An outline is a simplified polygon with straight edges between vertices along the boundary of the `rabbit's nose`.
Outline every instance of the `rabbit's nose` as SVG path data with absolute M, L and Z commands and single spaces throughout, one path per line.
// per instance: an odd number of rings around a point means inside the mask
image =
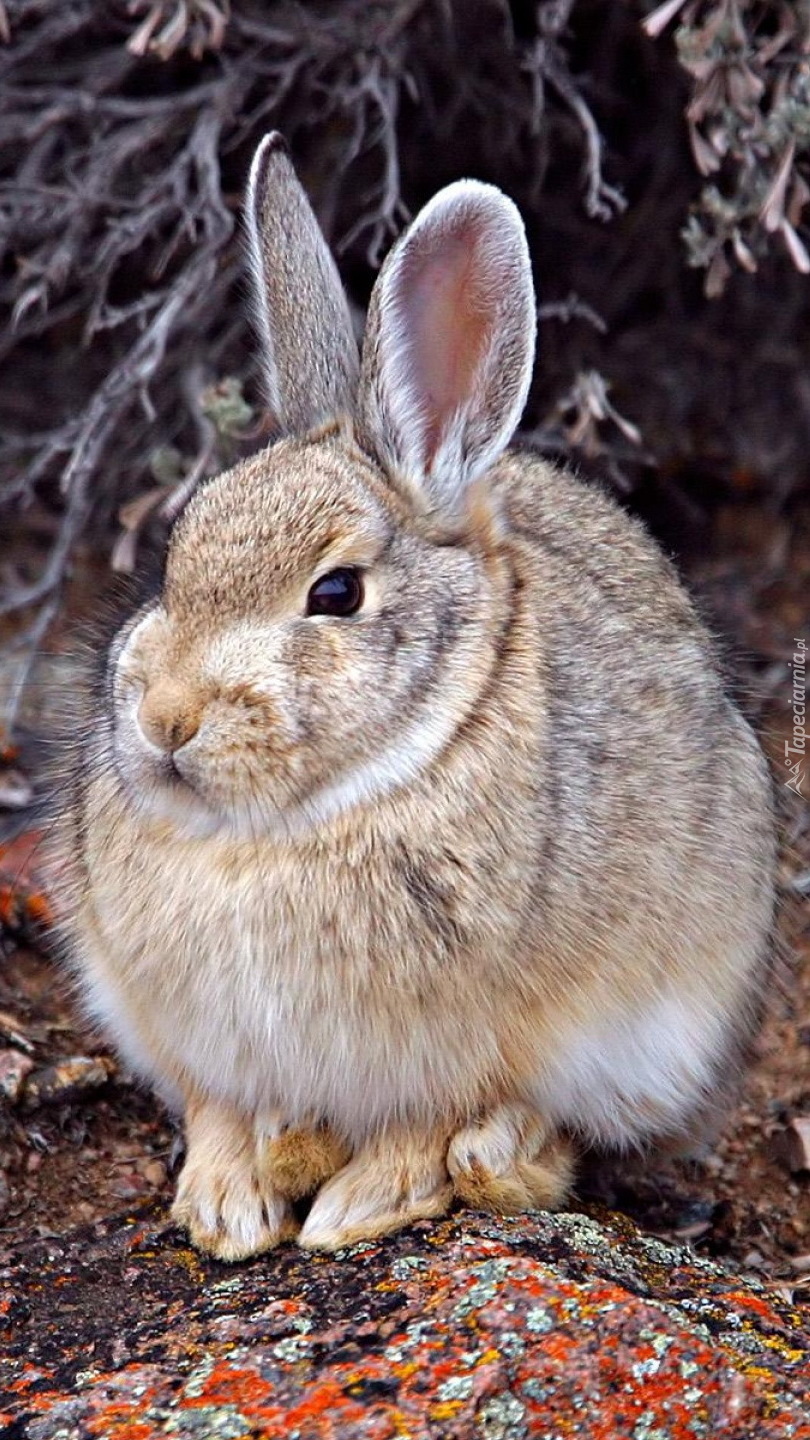
M 202 719 L 203 704 L 175 681 L 164 681 L 151 686 L 141 700 L 137 716 L 138 725 L 145 738 L 156 747 L 170 754 L 179 749 L 197 733 Z

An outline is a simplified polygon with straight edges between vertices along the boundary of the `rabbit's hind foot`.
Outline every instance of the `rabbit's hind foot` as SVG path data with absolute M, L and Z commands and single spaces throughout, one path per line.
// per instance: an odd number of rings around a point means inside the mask
M 453 1198 L 445 1163 L 447 1132 L 428 1133 L 388 1130 L 365 1145 L 317 1194 L 297 1240 L 305 1249 L 335 1251 L 359 1241 L 374 1239 L 400 1229 L 417 1220 L 442 1216 Z
M 275 1192 L 293 1202 L 310 1197 L 348 1163 L 351 1155 L 349 1147 L 325 1124 L 317 1124 L 304 1128 L 288 1127 L 273 1116 L 257 1124 L 257 1152 L 260 1171 Z
M 558 1209 L 563 1206 L 570 1191 L 574 1168 L 574 1153 L 571 1143 L 558 1135 L 528 1106 L 514 1102 L 497 1107 L 479 1121 L 456 1133 L 449 1146 L 447 1164 L 456 1197 L 471 1208 L 499 1213 L 516 1213 L 536 1209 Z

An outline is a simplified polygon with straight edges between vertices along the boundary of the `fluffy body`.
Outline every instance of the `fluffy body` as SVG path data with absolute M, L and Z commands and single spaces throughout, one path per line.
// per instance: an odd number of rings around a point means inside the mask
M 200 796 L 162 795 L 157 816 L 144 807 L 143 757 L 126 749 L 132 715 L 122 710 L 119 740 L 108 716 L 89 739 L 70 843 L 76 897 L 72 921 L 94 1010 L 136 1065 L 172 1094 L 189 1082 L 249 1113 L 279 1107 L 294 1126 L 322 1117 L 355 1147 L 391 1121 L 465 1120 L 505 1098 L 533 1099 L 548 1119 L 598 1141 L 624 1144 L 676 1128 L 708 1095 L 735 1024 L 743 1028 L 755 999 L 770 911 L 767 777 L 753 737 L 724 694 L 713 666 L 711 644 L 669 565 L 637 525 L 604 496 L 535 460 L 504 458 L 493 477 L 498 523 L 460 547 L 436 546 L 428 596 L 418 590 L 419 565 L 430 542 L 403 532 L 402 504 L 379 535 L 398 537 L 380 570 L 382 623 L 368 636 L 367 673 L 358 684 L 366 638 L 350 628 L 346 655 L 337 654 L 334 624 L 296 654 L 298 613 L 286 619 L 269 584 L 263 620 L 214 610 L 202 626 L 196 580 L 210 592 L 215 555 L 239 546 L 242 514 L 275 531 L 280 570 L 289 552 L 278 488 L 291 473 L 312 508 L 312 526 L 368 473 L 370 509 L 384 503 L 370 465 L 339 432 L 310 442 L 287 441 L 205 488 L 175 541 L 184 594 L 169 593 L 174 626 L 151 662 L 175 683 L 184 663 L 201 685 L 201 703 L 249 679 L 258 716 L 284 714 L 292 739 L 315 726 L 315 746 L 345 725 L 361 728 L 363 750 L 335 779 L 313 784 L 313 765 L 268 837 L 261 817 L 276 784 L 277 727 L 245 755 L 241 701 L 210 725 L 198 764 L 215 791 L 226 774 L 243 834 L 234 836 Z M 422 665 L 410 649 L 401 724 L 396 725 L 386 680 L 385 629 L 422 624 L 438 590 L 468 630 L 461 667 L 440 626 L 425 629 Z M 242 595 L 274 574 L 273 557 L 257 543 L 255 577 L 242 571 Z M 358 553 L 348 506 L 332 558 Z M 162 623 L 158 609 L 132 633 L 145 644 Z M 594 549 L 594 530 L 605 533 L 604 553 Z M 425 761 L 425 733 L 439 752 Z M 473 592 L 486 614 L 468 613 Z
M 756 740 L 722 689 L 711 641 L 664 555 L 611 498 L 532 457 L 504 450 L 520 404 L 507 386 L 506 416 L 493 439 L 495 339 L 474 331 L 446 403 L 398 462 L 391 430 L 417 423 L 387 397 L 384 284 L 364 359 L 357 418 L 289 437 L 200 488 L 172 531 L 162 595 L 122 629 L 108 656 L 105 704 L 93 704 L 57 826 L 67 878 L 64 930 L 91 1008 L 138 1070 L 187 1111 L 190 1149 L 175 1212 L 200 1244 L 230 1259 L 268 1246 L 291 1232 L 290 1198 L 321 1186 L 300 1242 L 329 1248 L 444 1209 L 452 1192 L 500 1208 L 563 1202 L 572 1176 L 569 1136 L 621 1147 L 684 1131 L 707 1105 L 758 1007 L 771 920 L 773 847 L 769 781 Z M 306 614 L 306 596 L 317 577 L 350 565 L 364 574 L 365 604 L 348 620 Z M 466 449 L 459 396 L 475 379 L 478 353 L 484 354 L 478 424 Z M 450 265 L 450 301 L 459 287 L 457 239 L 445 259 L 441 238 L 425 273 Z M 420 377 L 422 335 L 398 365 Z M 479 199 L 467 189 L 460 214 L 464 237 Z M 412 283 L 420 252 L 388 272 Z M 413 479 L 438 454 L 430 486 Z M 507 337 L 513 351 L 524 320 L 517 314 Z

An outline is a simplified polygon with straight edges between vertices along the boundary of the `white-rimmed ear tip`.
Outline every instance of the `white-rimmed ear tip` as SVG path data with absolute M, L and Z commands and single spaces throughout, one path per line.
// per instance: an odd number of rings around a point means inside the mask
M 434 201 L 444 197 L 452 197 L 456 196 L 479 199 L 488 203 L 498 204 L 502 202 L 511 209 L 516 210 L 514 203 L 500 188 L 490 183 L 471 177 L 463 177 L 446 185 L 433 197 Z
M 275 151 L 279 151 L 285 154 L 289 154 L 289 148 L 285 139 L 280 131 L 275 130 L 267 133 L 259 143 L 256 153 L 256 159 L 260 156 L 266 156 Z
M 252 160 L 249 175 L 249 194 L 254 197 L 263 186 L 267 171 L 274 157 L 281 157 L 286 161 L 287 165 L 291 165 L 289 148 L 285 139 L 280 131 L 270 131 L 261 141 L 257 147 Z
M 421 227 L 424 223 L 434 223 L 442 212 L 449 214 L 469 211 L 488 212 L 490 216 L 508 223 L 509 227 L 525 239 L 525 227 L 520 211 L 514 201 L 495 185 L 475 179 L 465 178 L 452 182 L 436 193 L 418 213 L 411 228 Z

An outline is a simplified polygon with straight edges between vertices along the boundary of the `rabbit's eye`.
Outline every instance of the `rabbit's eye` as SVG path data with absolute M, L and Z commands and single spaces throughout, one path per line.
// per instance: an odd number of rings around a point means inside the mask
M 325 575 L 313 584 L 309 592 L 307 602 L 307 615 L 326 615 L 340 617 L 350 616 L 358 611 L 363 603 L 364 592 L 361 574 L 357 569 L 349 567 L 341 567 Z

